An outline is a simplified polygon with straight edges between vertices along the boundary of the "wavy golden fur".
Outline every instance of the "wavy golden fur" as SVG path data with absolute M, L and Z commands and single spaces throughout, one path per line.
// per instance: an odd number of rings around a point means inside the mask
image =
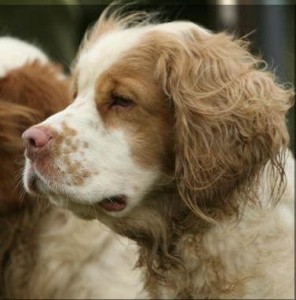
M 251 201 L 257 203 L 259 199 L 257 193 L 258 187 L 256 183 L 266 163 L 270 161 L 270 180 L 278 185 L 275 190 L 274 200 L 279 199 L 285 187 L 284 165 L 285 159 L 281 153 L 285 152 L 289 142 L 288 134 L 285 122 L 285 114 L 292 105 L 293 93 L 292 89 L 276 83 L 274 76 L 271 72 L 267 70 L 264 62 L 250 54 L 248 50 L 248 43 L 223 33 L 216 34 L 206 39 L 201 38 L 199 34 L 193 30 L 188 32 L 183 41 L 178 40 L 171 42 L 169 53 L 160 56 L 157 67 L 158 75 L 168 96 L 174 104 L 175 112 L 175 128 L 176 152 L 175 177 L 181 197 L 192 211 L 197 215 L 209 220 L 208 216 L 215 218 L 216 212 L 221 210 L 223 214 L 233 211 L 238 212 L 239 206 Z

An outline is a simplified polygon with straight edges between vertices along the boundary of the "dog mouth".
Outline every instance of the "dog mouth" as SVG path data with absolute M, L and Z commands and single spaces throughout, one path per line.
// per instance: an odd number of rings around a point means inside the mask
M 127 205 L 127 197 L 124 195 L 116 195 L 118 196 L 114 196 L 106 198 L 99 202 L 99 205 L 105 210 L 109 212 L 117 212 L 121 211 L 125 209 Z
M 51 190 L 48 184 L 44 183 L 40 177 L 33 164 L 29 164 L 29 166 L 26 178 L 26 187 L 28 192 L 33 195 L 49 194 L 55 198 L 56 197 L 60 198 L 59 195 L 63 198 L 64 195 L 60 194 L 56 191 Z M 126 195 L 121 194 L 119 195 L 109 196 L 104 198 L 98 202 L 97 202 L 95 206 L 102 209 L 107 212 L 118 212 L 122 211 L 127 207 L 128 203 Z M 81 206 L 88 205 L 86 204 L 78 203 L 81 201 L 75 201 L 73 198 L 73 204 Z M 69 205 L 69 196 L 67 202 Z
M 127 206 L 127 197 L 124 195 L 117 195 L 115 196 L 107 197 L 96 204 L 107 212 L 119 212 L 124 210 Z M 41 181 L 36 173 L 32 172 L 29 177 L 27 183 L 28 181 L 27 185 L 29 192 L 33 195 L 43 194 L 42 193 L 42 181 Z
M 28 169 L 26 180 L 25 180 L 27 184 L 25 185 L 27 190 L 30 194 L 36 195 L 40 193 L 39 186 L 39 179 L 32 165 L 30 165 Z

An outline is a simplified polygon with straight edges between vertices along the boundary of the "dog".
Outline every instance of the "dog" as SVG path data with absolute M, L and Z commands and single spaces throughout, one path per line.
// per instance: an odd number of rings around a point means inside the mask
M 70 103 L 69 83 L 60 66 L 51 62 L 43 52 L 35 46 L 15 38 L 9 37 L 1 37 L 0 42 L 0 152 L 1 159 L 0 172 L 0 298 L 12 299 L 95 299 L 134 298 L 137 293 L 142 291 L 138 271 L 133 271 L 136 254 L 135 246 L 126 239 L 119 238 L 103 225 L 99 225 L 97 221 L 89 222 L 79 219 L 70 212 L 63 209 L 52 207 L 44 196 L 37 198 L 24 194 L 22 188 L 15 183 L 20 179 L 23 148 L 21 137 L 22 132 L 27 128 L 43 120 L 66 107 Z
M 73 70 L 72 92 L 73 102 L 66 109 L 24 132 L 23 139 L 26 149 L 26 164 L 24 172 L 24 184 L 28 192 L 47 194 L 51 202 L 60 207 L 66 207 L 82 218 L 99 220 L 120 235 L 133 239 L 139 246 L 138 264 L 144 273 L 145 286 L 151 298 L 220 299 L 267 299 L 294 298 L 294 267 L 293 228 L 294 158 L 288 149 L 289 137 L 285 121 L 286 114 L 293 102 L 293 88 L 278 83 L 263 61 L 249 52 L 248 42 L 223 32 L 215 33 L 191 22 L 181 21 L 158 23 L 148 14 L 141 12 L 126 13 L 111 7 L 103 12 L 93 29 L 88 31 L 78 53 Z

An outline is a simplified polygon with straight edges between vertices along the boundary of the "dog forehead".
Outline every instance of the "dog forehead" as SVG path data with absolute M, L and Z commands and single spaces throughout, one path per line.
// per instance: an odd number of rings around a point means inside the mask
M 81 53 L 76 66 L 76 70 L 78 74 L 78 88 L 80 91 L 90 87 L 92 85 L 94 85 L 99 76 L 109 69 L 112 65 L 119 61 L 123 54 L 127 52 L 138 44 L 142 36 L 143 32 L 140 28 L 133 28 L 131 29 L 126 29 L 107 33 L 99 38 L 96 42 L 87 49 Z
M 82 50 L 78 58 L 74 73 L 78 74 L 77 79 L 77 84 L 79 92 L 84 91 L 87 89 L 93 88 L 101 74 L 102 74 L 110 68 L 122 58 L 125 54 L 129 53 L 141 43 L 141 41 L 145 39 L 145 34 L 151 31 L 161 32 L 176 35 L 181 35 L 186 31 L 194 29 L 198 31 L 202 36 L 207 37 L 211 35 L 211 32 L 198 25 L 191 22 L 175 21 L 176 22 L 171 22 L 145 26 L 145 27 L 128 28 L 107 32 L 101 36 L 87 48 Z

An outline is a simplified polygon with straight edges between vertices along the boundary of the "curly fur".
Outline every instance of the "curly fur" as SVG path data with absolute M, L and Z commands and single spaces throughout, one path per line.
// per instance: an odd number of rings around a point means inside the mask
M 203 40 L 195 32 L 190 32 L 184 41 L 175 41 L 170 50 L 169 54 L 165 53 L 158 63 L 157 70 L 159 77 L 164 83 L 164 89 L 174 104 L 175 108 L 176 169 L 175 174 L 180 195 L 193 212 L 208 220 L 207 215 L 213 213 L 213 209 L 221 209 L 224 213 L 233 210 L 238 212 L 238 206 L 250 201 L 255 203 L 258 199 L 257 192 L 258 188 L 256 184 L 267 161 L 271 161 L 270 172 L 270 180 L 277 183 L 275 199 L 279 198 L 284 188 L 284 159 L 282 155 L 286 150 L 289 140 L 285 122 L 285 114 L 290 107 L 293 94 L 293 90 L 275 83 L 273 76 L 265 67 L 264 63 L 250 54 L 247 47 L 247 43 L 222 33 L 214 35 L 210 38 Z M 230 196 L 236 191 L 240 194 L 234 197 Z M 279 182 L 274 177 L 280 176 Z M 225 55 L 231 52 L 231 56 Z

